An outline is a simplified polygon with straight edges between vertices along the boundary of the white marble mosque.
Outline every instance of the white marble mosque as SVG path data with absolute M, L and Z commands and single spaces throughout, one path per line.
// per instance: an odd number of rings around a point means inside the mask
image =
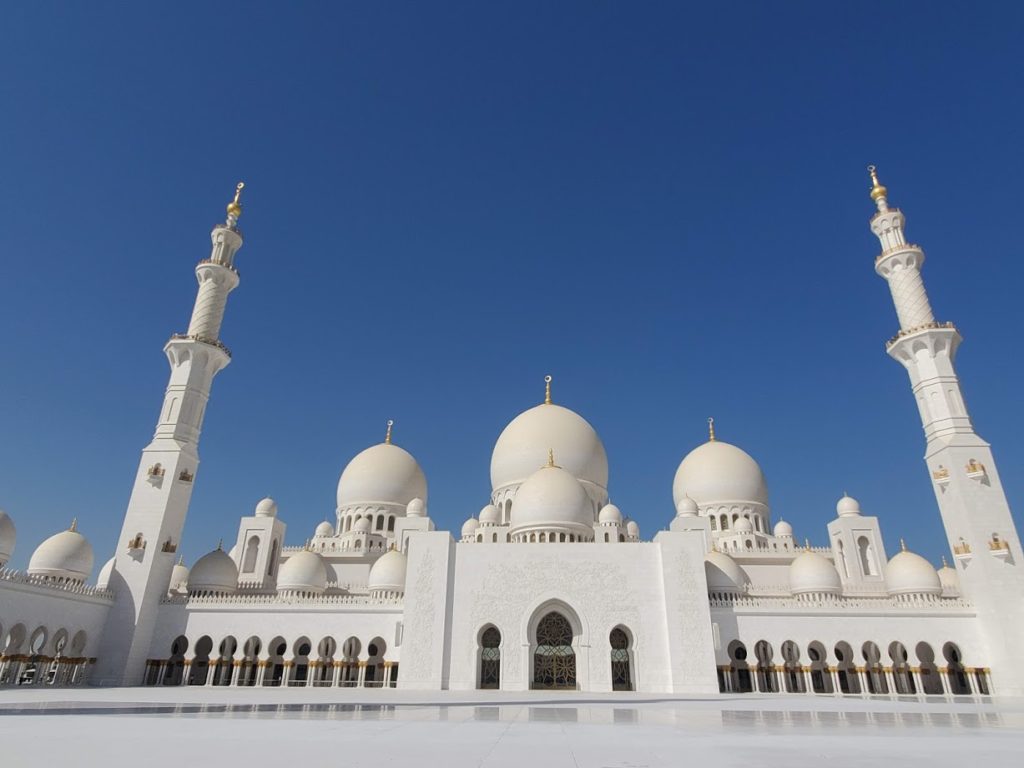
M 73 525 L 37 545 L 26 571 L 0 570 L 0 686 L 71 686 L 395 687 L 412 690 L 554 689 L 680 693 L 807 692 L 858 695 L 1011 695 L 1024 693 L 1024 671 L 1018 645 L 1024 629 L 1024 557 L 990 447 L 974 430 L 953 364 L 961 337 L 953 324 L 936 322 L 922 280 L 923 249 L 904 240 L 904 221 L 871 167 L 872 229 L 882 244 L 874 268 L 889 285 L 900 324 L 886 351 L 908 371 L 926 437 L 926 464 L 950 547 L 950 563 L 939 568 L 911 551 L 886 552 L 879 518 L 844 495 L 826 528 L 828 547 L 802 546 L 791 525 L 772 513 L 766 480 L 755 458 L 714 434 L 686 454 L 671 482 L 675 507 L 651 541 L 608 499 L 609 467 L 603 442 L 586 419 L 553 399 L 549 376 L 543 402 L 511 419 L 494 444 L 490 468 L 492 495 L 456 535 L 434 528 L 426 478 L 415 458 L 387 437 L 353 457 L 339 477 L 334 514 L 286 546 L 287 525 L 273 499 L 263 498 L 239 521 L 237 537 L 186 566 L 177 553 L 198 471 L 200 431 L 214 376 L 231 361 L 219 335 L 229 293 L 240 284 L 234 261 L 242 244 L 239 193 L 212 234 L 212 253 L 195 267 L 200 287 L 187 333 L 173 335 L 164 347 L 172 371 L 154 437 L 143 450 L 120 534 L 95 579 L 93 546 Z M 0 512 L 0 569 L 16 546 L 15 513 Z

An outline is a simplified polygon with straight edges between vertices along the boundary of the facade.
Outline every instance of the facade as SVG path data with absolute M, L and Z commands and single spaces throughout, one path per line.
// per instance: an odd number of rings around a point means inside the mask
M 583 417 L 553 401 L 550 376 L 542 403 L 516 416 L 498 437 L 491 457 L 491 499 L 455 536 L 436 529 L 429 514 L 427 480 L 415 458 L 393 442 L 390 421 L 384 441 L 355 455 L 339 478 L 335 513 L 300 546 L 286 546 L 287 526 L 272 498 L 263 499 L 239 522 L 238 535 L 186 567 L 177 552 L 199 466 L 198 444 L 213 377 L 231 361 L 219 334 L 229 293 L 240 284 L 234 259 L 241 246 L 239 187 L 224 223 L 212 229 L 212 254 L 196 267 L 199 289 L 189 328 L 164 345 L 171 372 L 154 438 L 143 450 L 116 549 L 90 587 L 94 550 L 73 524 L 37 547 L 25 573 L 0 570 L 0 685 L 148 685 L 397 687 L 422 690 L 535 689 L 688 693 L 781 691 L 877 695 L 1007 695 L 1024 693 L 1024 677 L 1012 645 L 1024 629 L 1022 551 L 990 448 L 973 430 L 953 364 L 960 338 L 955 326 L 935 321 L 921 277 L 924 252 L 904 239 L 904 214 L 893 208 L 872 167 L 873 230 L 882 245 L 874 266 L 890 287 L 901 327 L 886 351 L 907 369 L 927 440 L 926 461 L 950 546 L 953 565 L 935 566 L 908 550 L 887 554 L 878 519 L 847 495 L 839 499 L 824 548 L 801 547 L 790 523 L 773 518 L 765 477 L 756 461 L 740 448 L 718 439 L 710 422 L 708 440 L 684 457 L 672 482 L 675 511 L 667 529 L 644 541 L 637 525 L 608 500 L 608 459 L 599 436 Z M 13 552 L 17 534 L 11 517 L 0 511 L 0 569 Z

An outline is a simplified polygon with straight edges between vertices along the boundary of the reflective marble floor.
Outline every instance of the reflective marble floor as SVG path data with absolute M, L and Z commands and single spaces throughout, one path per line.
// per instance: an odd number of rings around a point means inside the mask
M 478 766 L 632 768 L 702 764 L 721 766 L 874 766 L 952 766 L 983 758 L 988 767 L 1018 765 L 1024 758 L 1024 701 L 962 700 L 905 698 L 900 700 L 803 696 L 718 696 L 690 698 L 627 694 L 606 695 L 474 692 L 417 693 L 355 690 L 252 690 L 171 688 L 163 689 L 4 690 L 0 695 L 0 766 L 36 766 L 69 759 L 76 766 L 239 766 L 310 761 L 311 765 L 362 766 Z

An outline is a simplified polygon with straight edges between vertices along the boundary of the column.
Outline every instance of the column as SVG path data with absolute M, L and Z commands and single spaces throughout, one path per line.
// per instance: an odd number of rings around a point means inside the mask
M 343 662 L 336 661 L 333 663 L 332 682 L 332 686 L 337 687 L 340 683 L 340 679 L 342 668 Z
M 262 660 L 257 662 L 256 687 L 262 687 L 264 682 L 265 675 L 266 669 L 266 662 Z
M 365 684 L 366 662 L 360 661 L 358 664 L 358 670 L 357 687 L 363 688 Z

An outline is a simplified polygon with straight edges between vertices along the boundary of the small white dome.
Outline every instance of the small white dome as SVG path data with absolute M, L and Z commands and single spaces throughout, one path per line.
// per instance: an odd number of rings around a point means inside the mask
M 0 565 L 4 564 L 9 560 L 13 553 L 16 541 L 16 529 L 12 519 L 5 511 L 0 510 Z
M 368 533 L 371 529 L 371 521 L 369 517 L 363 517 L 356 520 L 351 529 L 353 532 Z
M 74 521 L 70 529 L 51 536 L 39 545 L 31 557 L 28 568 L 28 573 L 35 576 L 57 579 L 66 579 L 74 581 L 84 581 L 88 579 L 94 564 L 93 550 L 87 539 L 77 531 Z
M 773 528 L 773 533 L 775 537 L 793 537 L 793 528 L 791 524 L 783 520 L 779 520 Z
M 259 517 L 276 517 L 278 509 L 277 503 L 270 497 L 264 497 L 256 506 L 254 514 Z
M 169 592 L 181 594 L 187 592 L 190 573 L 189 568 L 184 565 L 183 561 L 179 559 L 178 563 L 173 567 L 169 584 Z
M 281 565 L 277 579 L 277 591 L 295 591 L 321 593 L 326 589 L 328 576 L 326 563 L 320 554 L 308 550 L 304 550 L 289 556 Z
M 633 520 L 629 520 L 626 524 L 626 532 L 628 536 L 633 538 L 640 539 L 640 530 L 638 524 Z
M 821 555 L 809 550 L 800 553 L 792 562 L 789 567 L 789 576 L 790 588 L 793 594 L 820 593 L 839 594 L 842 589 L 842 583 L 838 572 L 832 563 Z
M 494 504 L 488 504 L 482 508 L 479 514 L 479 524 L 485 526 L 496 525 L 500 525 L 501 521 L 501 513 Z
M 741 590 L 749 584 L 749 578 L 745 571 L 728 555 L 717 551 L 712 551 L 705 556 L 705 571 L 709 590 L 727 590 L 732 591 Z
M 412 499 L 408 504 L 406 508 L 406 515 L 409 517 L 423 517 L 425 514 L 425 503 L 422 498 L 417 497 Z
M 960 587 L 959 576 L 955 568 L 950 566 L 944 562 L 943 565 L 937 572 L 941 585 L 944 591 L 960 592 Z
M 886 585 L 890 595 L 916 594 L 937 595 L 941 593 L 942 589 L 940 578 L 934 567 L 925 558 L 904 549 L 889 560 L 885 570 Z
M 330 537 L 334 536 L 334 528 L 332 524 L 326 520 L 317 525 L 314 535 L 317 537 Z
M 711 440 L 692 450 L 682 461 L 677 470 L 673 484 L 673 499 L 676 506 L 687 495 L 701 505 L 723 502 L 752 502 L 767 505 L 767 488 L 765 478 L 757 462 L 748 454 L 736 446 L 721 441 Z
M 397 549 L 393 549 L 378 559 L 371 568 L 368 580 L 368 585 L 370 592 L 397 592 L 404 593 L 405 587 L 407 564 L 407 556 Z
M 754 531 L 751 521 L 745 517 L 740 517 L 735 521 L 733 528 L 734 532 L 739 533 L 750 533 Z
M 191 570 L 188 581 L 189 592 L 233 592 L 237 589 L 238 571 L 235 563 L 228 554 L 219 548 L 199 558 Z
M 546 403 L 534 407 L 520 414 L 507 425 L 496 442 L 492 455 L 490 471 L 492 490 L 524 482 L 547 461 L 549 451 L 553 451 L 558 464 L 573 477 L 605 490 L 608 480 L 608 464 L 605 449 L 594 428 L 574 411 L 555 404 Z
M 861 514 L 861 510 L 859 502 L 855 499 L 847 495 L 845 495 L 839 499 L 836 507 L 837 515 L 840 517 L 856 516 Z
M 615 505 L 609 503 L 600 510 L 598 519 L 599 523 L 606 524 L 621 524 L 623 520 L 622 514 L 619 508 Z
M 590 499 L 580 482 L 569 472 L 557 466 L 546 466 L 534 472 L 518 489 L 511 513 L 511 526 L 513 530 L 525 527 L 586 527 L 592 531 L 593 515 Z
M 461 533 L 462 537 L 469 537 L 474 535 L 479 524 L 475 518 L 471 517 L 465 521 L 461 529 Z
M 414 498 L 427 499 L 427 485 L 425 475 L 414 457 L 402 448 L 390 443 L 382 443 L 370 447 L 356 455 L 345 468 L 339 480 L 337 491 L 337 503 L 339 509 L 361 504 L 391 504 L 406 507 Z
M 97 577 L 96 588 L 103 590 L 108 590 L 115 566 L 115 557 L 111 557 L 102 567 Z
M 682 517 L 696 517 L 699 511 L 699 507 L 695 501 L 687 495 L 680 499 L 676 506 L 677 516 Z

